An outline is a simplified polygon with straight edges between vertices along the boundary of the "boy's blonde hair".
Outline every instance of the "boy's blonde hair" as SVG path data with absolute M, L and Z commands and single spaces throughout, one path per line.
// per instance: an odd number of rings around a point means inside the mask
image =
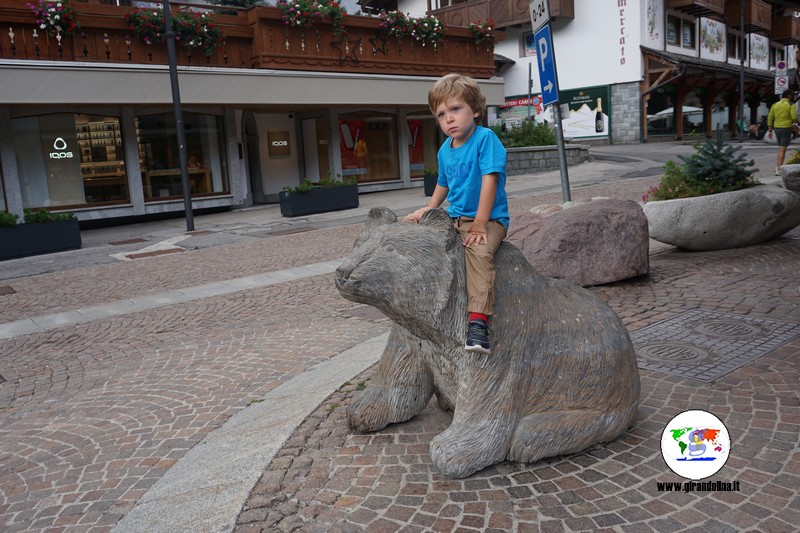
M 448 74 L 437 81 L 428 93 L 428 99 L 430 111 L 435 115 L 437 107 L 451 97 L 455 97 L 460 99 L 466 103 L 473 111 L 479 113 L 476 122 L 480 122 L 483 120 L 486 100 L 477 83 L 472 78 L 458 74 Z

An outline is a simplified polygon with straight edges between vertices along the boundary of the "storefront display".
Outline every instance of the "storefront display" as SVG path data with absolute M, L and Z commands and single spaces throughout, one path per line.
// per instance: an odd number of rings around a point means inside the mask
M 104 203 L 126 203 L 129 199 L 125 166 L 121 148 L 122 142 L 118 118 L 76 114 L 52 114 L 37 116 L 16 118 L 10 121 L 19 172 L 23 206 L 27 208 L 77 206 Z
M 154 201 L 177 198 L 183 196 L 183 191 L 176 129 L 173 115 L 165 113 L 137 116 L 137 131 L 139 136 L 140 154 L 140 163 L 145 201 Z M 206 195 L 230 192 L 225 152 L 223 148 L 223 130 L 221 117 L 187 112 L 184 116 L 184 123 L 190 190 L 192 195 Z
M 397 120 L 395 115 L 376 112 L 365 111 L 357 113 L 341 115 L 339 122 L 340 153 L 342 162 L 342 176 L 356 176 L 359 183 L 382 181 L 400 181 L 400 175 L 397 155 Z

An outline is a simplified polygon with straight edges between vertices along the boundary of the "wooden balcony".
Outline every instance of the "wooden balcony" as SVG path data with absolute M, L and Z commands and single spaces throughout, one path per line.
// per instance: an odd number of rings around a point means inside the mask
M 259 6 L 237 11 L 235 15 L 216 15 L 216 23 L 221 29 L 225 42 L 208 58 L 199 50 L 176 46 L 177 65 L 222 68 L 264 68 L 286 70 L 325 71 L 377 74 L 439 76 L 452 72 L 460 72 L 475 78 L 488 79 L 494 75 L 494 55 L 492 50 L 476 46 L 471 32 L 464 28 L 448 27 L 446 39 L 438 47 L 424 46 L 407 38 L 400 40 L 386 36 L 379 27 L 379 19 L 370 17 L 348 16 L 345 21 L 348 31 L 347 38 L 331 36 L 332 26 L 320 23 L 309 29 L 287 28 L 282 22 L 279 8 Z M 145 44 L 133 35 L 123 16 L 133 8 L 93 4 L 73 3 L 81 29 L 72 36 L 63 38 L 59 42 L 35 27 L 33 14 L 25 3 L 15 0 L 0 0 L 0 60 L 31 60 L 139 65 L 168 65 L 166 43 Z
M 667 0 L 666 5 L 667 9 L 673 9 L 697 17 L 706 17 L 721 21 L 725 14 L 725 0 Z
M 518 25 L 530 24 L 529 2 L 525 0 L 469 0 L 461 2 L 454 0 L 428 0 L 428 13 L 442 20 L 446 25 L 453 26 L 467 27 L 472 22 L 478 22 L 487 19 L 494 20 L 498 28 L 502 28 Z M 563 18 L 573 20 L 574 16 L 574 0 L 548 0 L 551 19 Z
M 793 45 L 800 44 L 800 19 L 790 16 L 780 16 L 772 19 L 772 28 L 770 36 L 773 41 L 779 42 L 785 45 Z
M 770 32 L 772 24 L 772 10 L 770 4 L 762 0 L 745 0 L 744 15 L 744 28 L 746 33 L 760 33 L 765 34 Z M 741 25 L 741 0 L 728 0 L 725 5 L 725 14 L 728 26 L 732 28 L 740 29 Z

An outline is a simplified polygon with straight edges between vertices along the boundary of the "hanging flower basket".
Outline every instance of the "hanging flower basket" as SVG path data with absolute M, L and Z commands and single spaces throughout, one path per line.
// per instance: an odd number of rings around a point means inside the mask
M 487 49 L 494 46 L 496 42 L 496 23 L 491 19 L 487 19 L 483 21 L 475 22 L 470 23 L 469 28 L 472 32 L 474 37 L 474 41 L 477 46 L 486 46 Z
M 347 14 L 345 9 L 335 0 L 280 0 L 275 4 L 282 11 L 282 21 L 287 28 L 294 27 L 305 29 L 312 27 L 315 22 L 327 20 L 333 27 L 332 34 L 336 36 L 346 34 L 347 30 L 344 21 Z
M 57 1 L 41 0 L 35 4 L 29 3 L 27 4 L 36 18 L 36 23 L 39 29 L 43 30 L 50 36 L 71 36 L 80 26 L 73 8 L 68 0 Z
M 210 57 L 223 42 L 222 31 L 216 26 L 214 16 L 208 13 L 188 12 L 174 13 L 171 19 L 175 42 L 186 48 L 200 48 L 206 57 Z M 156 10 L 136 8 L 125 15 L 130 31 L 138 38 L 146 44 L 152 44 L 164 41 L 166 32 L 163 9 Z
M 446 34 L 445 26 L 434 16 L 426 16 L 428 17 L 412 18 L 410 26 L 410 35 L 416 41 L 421 43 L 424 48 L 428 44 L 432 45 L 434 49 L 442 42 Z
M 399 39 L 410 34 L 411 23 L 404 13 L 397 11 L 391 12 L 381 11 L 379 15 L 380 22 L 379 27 L 387 32 L 389 36 L 395 37 Z
M 417 42 L 422 44 L 423 47 L 429 44 L 436 48 L 442 41 L 446 34 L 446 28 L 435 16 L 418 17 L 409 17 L 400 11 L 391 12 L 383 11 L 379 14 L 380 22 L 379 27 L 384 30 L 391 36 L 401 39 L 406 36 L 408 36 Z

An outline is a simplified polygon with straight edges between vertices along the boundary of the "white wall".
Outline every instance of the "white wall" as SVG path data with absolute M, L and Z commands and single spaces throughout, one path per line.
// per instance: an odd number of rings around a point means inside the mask
M 299 141 L 295 129 L 295 120 L 285 113 L 281 114 L 273 114 L 255 113 L 255 119 L 257 124 L 259 139 L 259 152 L 262 177 L 263 190 L 265 194 L 278 194 L 284 186 L 295 186 L 299 184 L 298 163 Z M 268 134 L 271 131 L 289 131 L 291 155 L 287 156 L 270 157 L 269 152 Z
M 643 9 L 641 0 L 575 0 L 575 20 L 556 20 L 551 26 L 559 87 L 563 90 L 636 81 L 641 80 L 641 56 L 639 47 L 642 37 Z M 521 57 L 524 49 L 522 45 L 523 34 L 531 29 L 529 25 L 518 28 L 505 28 L 506 38 L 496 44 L 496 53 L 511 58 L 516 63 L 503 72 L 506 96 L 527 95 L 528 64 L 532 62 L 533 95 L 541 93 L 538 72 L 537 57 Z M 626 4 L 619 8 L 618 3 Z
M 505 96 L 527 95 L 528 65 L 532 63 L 532 78 L 534 82 L 532 94 L 540 93 L 536 57 L 524 57 L 522 44 L 523 33 L 530 30 L 530 25 L 526 28 L 505 28 L 505 40 L 496 42 L 495 53 L 514 60 L 515 64 L 505 71 L 503 77 L 505 84 Z
M 559 20 L 552 24 L 557 73 L 560 89 L 566 89 L 631 82 L 641 80 L 641 64 L 640 41 L 642 17 L 642 0 L 575 0 L 575 19 L 571 21 Z

